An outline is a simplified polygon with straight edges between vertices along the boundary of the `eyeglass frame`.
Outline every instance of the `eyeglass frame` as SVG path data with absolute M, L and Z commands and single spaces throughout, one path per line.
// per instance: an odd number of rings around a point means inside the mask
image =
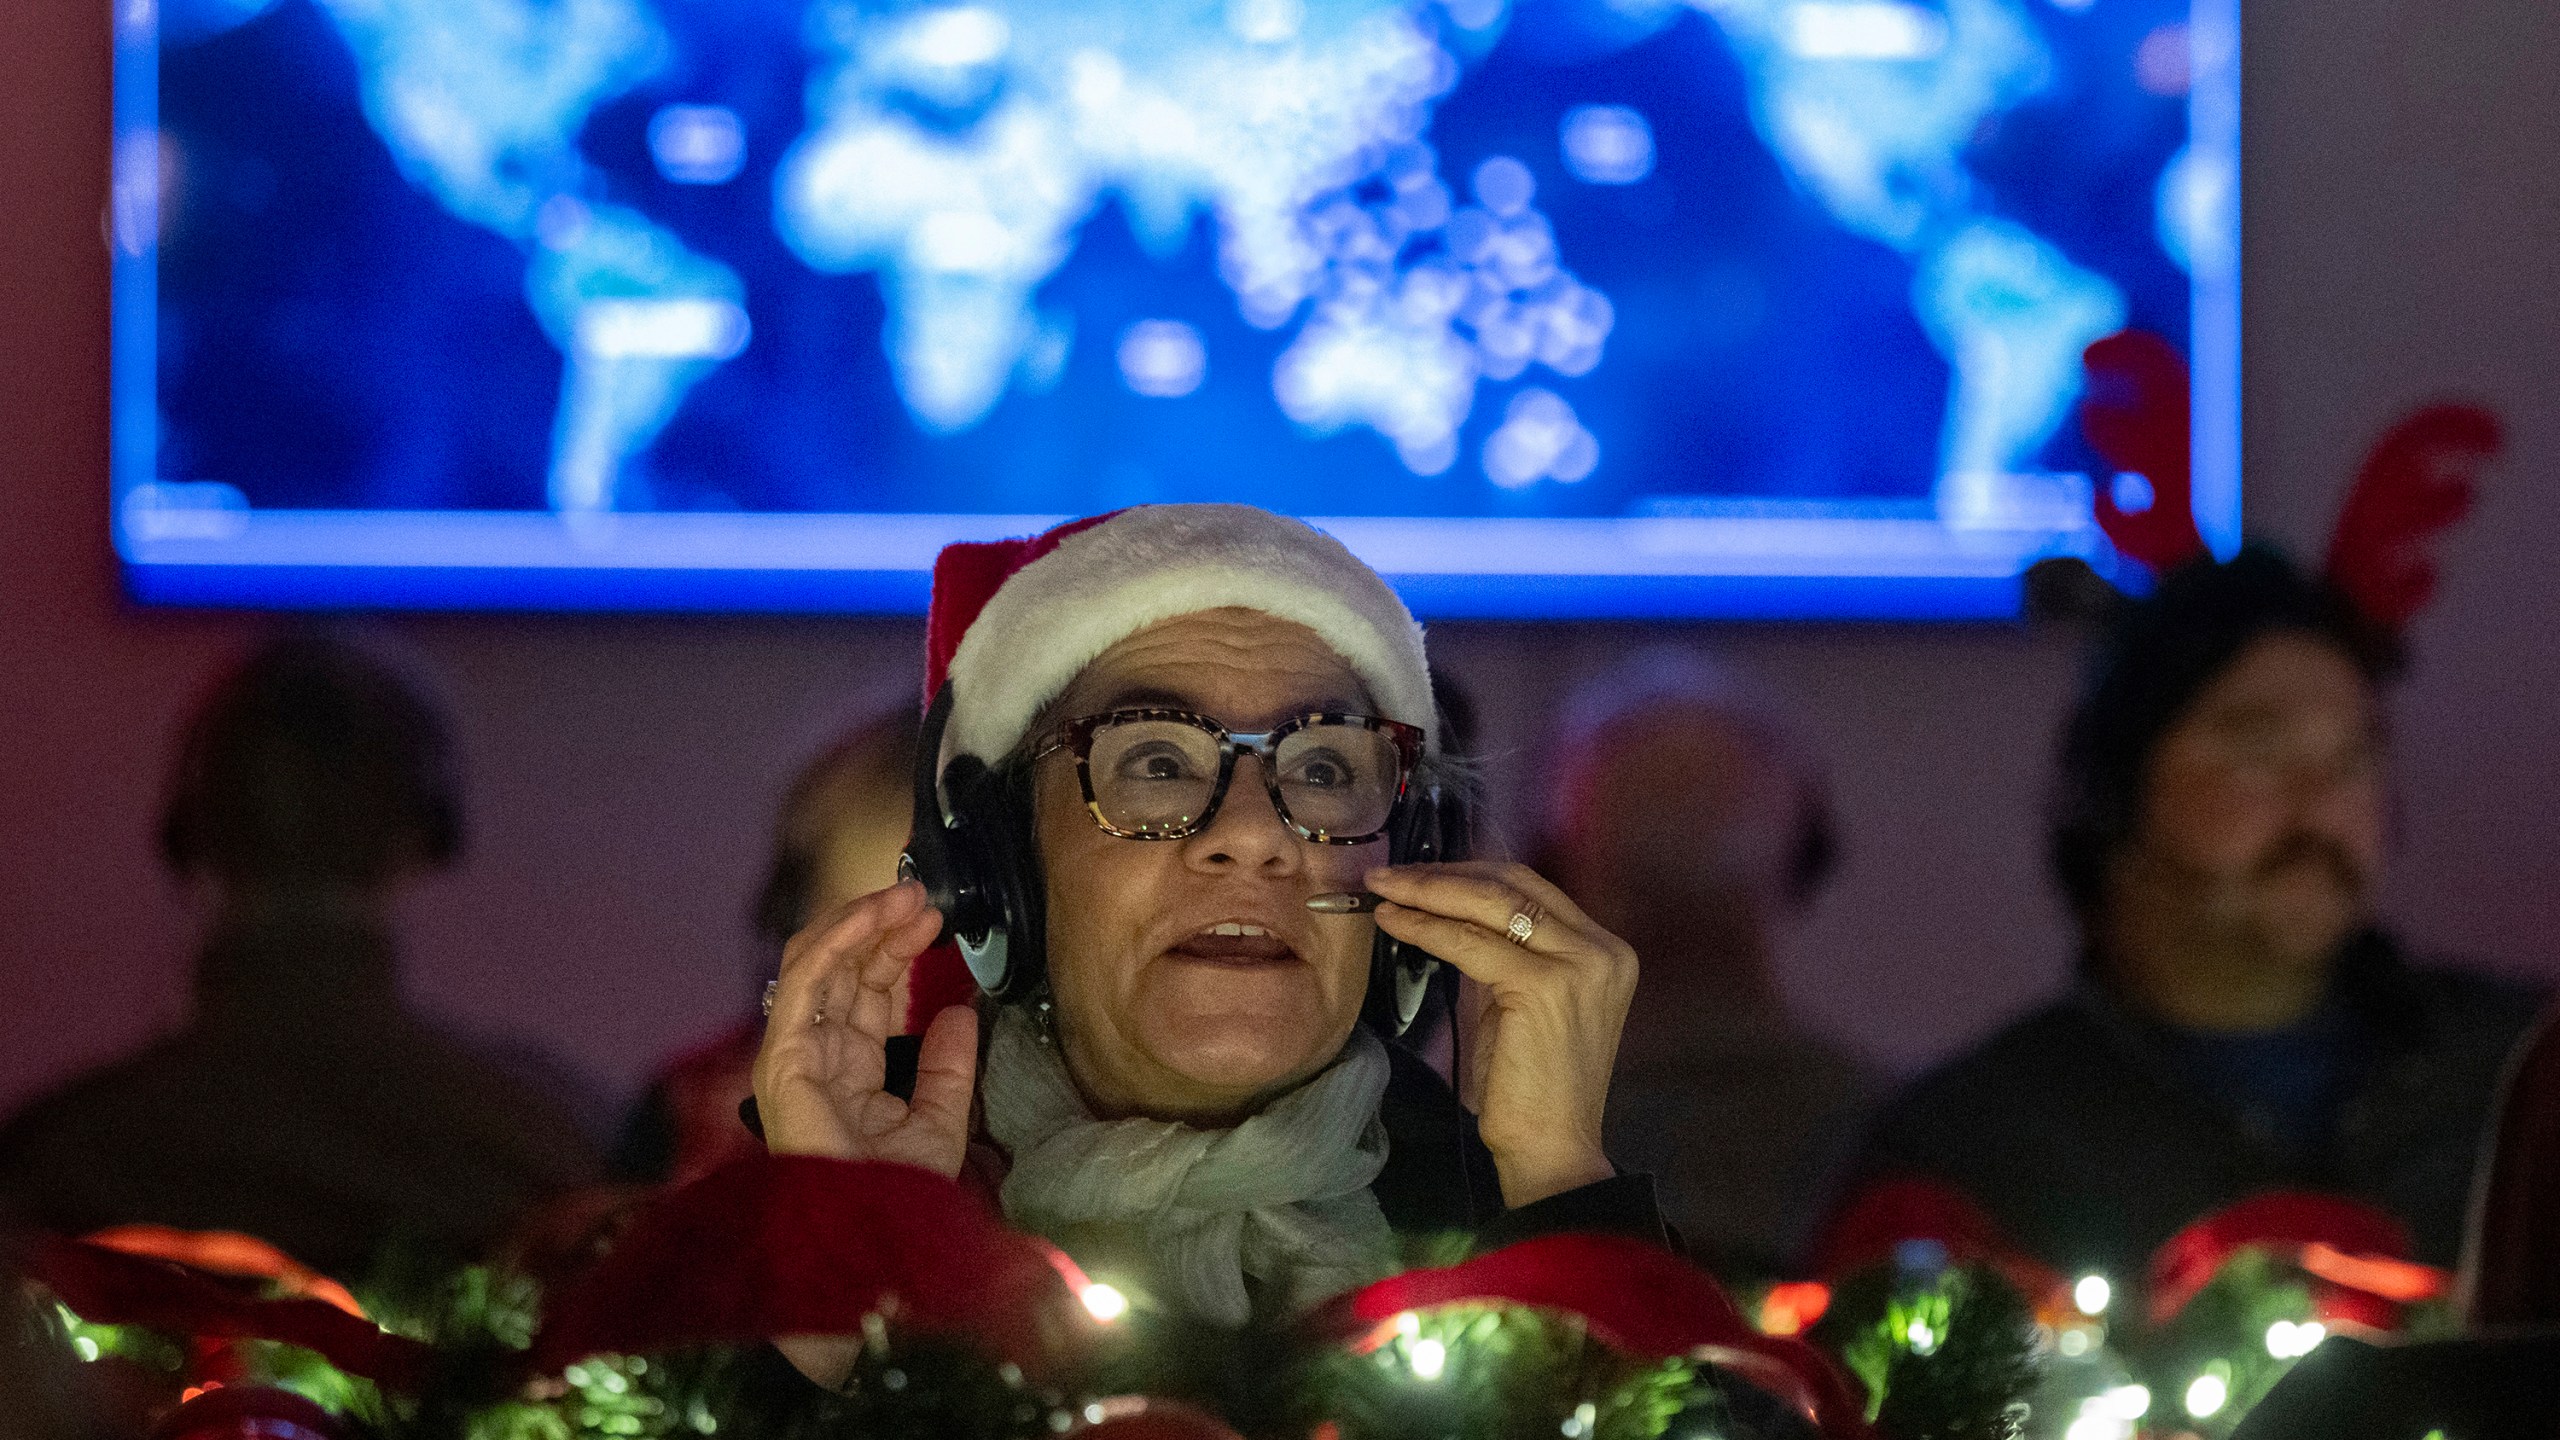
M 1421 728 L 1381 717 L 1334 711 L 1304 712 L 1262 732 L 1233 732 L 1212 717 L 1176 708 L 1136 707 L 1103 712 L 1065 723 L 1026 758 L 1031 766 L 1064 749 L 1074 753 L 1078 780 L 1088 811 L 1098 827 L 1114 837 L 1142 841 L 1173 841 L 1191 838 L 1209 829 L 1217 817 L 1230 788 L 1239 755 L 1251 753 L 1261 760 L 1266 792 L 1280 821 L 1298 837 L 1311 843 L 1346 846 L 1370 843 L 1389 836 L 1423 752 L 1427 734 Z M 1181 830 L 1131 831 L 1115 826 L 1103 813 L 1089 772 L 1092 737 L 1108 724 L 1148 722 L 1181 722 L 1210 734 L 1220 746 L 1219 770 L 1199 817 Z M 1398 777 L 1387 815 L 1377 829 L 1352 837 L 1304 827 L 1294 820 L 1281 793 L 1276 757 L 1278 744 L 1286 737 L 1321 724 L 1349 724 L 1388 736 L 1397 746 Z

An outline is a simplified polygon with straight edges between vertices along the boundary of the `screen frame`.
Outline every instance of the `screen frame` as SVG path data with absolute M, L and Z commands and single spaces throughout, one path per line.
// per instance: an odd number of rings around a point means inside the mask
M 114 137 L 107 234 L 111 255 L 110 531 L 127 597 L 145 606 L 275 611 L 572 612 L 918 615 L 926 608 L 933 557 L 944 544 L 1033 533 L 1068 516 L 988 514 L 556 514 L 536 511 L 246 510 L 218 488 L 166 483 L 153 473 L 156 445 L 159 35 L 150 0 L 122 0 L 115 12 Z M 1341 539 L 1428 620 L 2007 620 L 2021 613 L 2024 569 L 2040 558 L 2075 554 L 2112 576 L 2122 565 L 2080 505 L 2043 506 L 2011 528 L 1958 530 L 1939 522 L 1925 502 L 1736 502 L 1666 514 L 1605 519 L 1304 517 Z M 2193 499 L 2197 527 L 2214 553 L 2228 556 L 2241 543 L 2240 0 L 2190 0 L 2189 150 L 2227 189 L 2224 253 L 2190 271 Z M 2054 477 L 2057 496 L 2070 496 L 2079 477 Z

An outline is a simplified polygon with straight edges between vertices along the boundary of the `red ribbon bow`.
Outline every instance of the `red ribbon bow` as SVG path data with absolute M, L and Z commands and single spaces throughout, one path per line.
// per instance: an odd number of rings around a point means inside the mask
M 2356 1200 L 2315 1192 L 2277 1191 L 2260 1194 L 2208 1215 L 2175 1234 L 2155 1251 L 2149 1264 L 2147 1292 L 2152 1324 L 2168 1324 L 2241 1250 L 2265 1249 L 2313 1276 L 2315 1313 L 2327 1324 L 2343 1322 L 2381 1331 L 2397 1327 L 2399 1305 L 2436 1298 L 2450 1282 L 2443 1271 L 2409 1261 L 2410 1244 L 2405 1225 L 2384 1212 Z
M 74 1313 L 90 1323 L 135 1326 L 196 1338 L 274 1340 L 311 1349 L 339 1369 L 398 1391 L 415 1392 L 426 1380 L 435 1354 L 428 1345 L 389 1332 L 324 1300 L 309 1298 L 260 1299 L 199 1271 L 167 1260 L 131 1254 L 85 1242 L 56 1238 L 38 1245 L 28 1272 Z
M 1082 1278 L 1064 1256 L 1042 1242 L 1005 1227 L 978 1196 L 954 1180 L 909 1165 L 756 1153 L 663 1196 L 596 1266 L 554 1298 L 528 1361 L 530 1374 L 547 1374 L 594 1353 L 646 1353 L 680 1346 L 753 1343 L 775 1336 L 861 1334 L 865 1317 L 893 1308 L 902 1327 L 966 1335 L 1036 1375 L 1059 1361 L 1083 1316 L 1070 1291 Z
M 1752 1327 L 1711 1277 L 1659 1247 L 1628 1238 L 1591 1234 L 1562 1234 L 1524 1241 L 1450 1267 L 1406 1272 L 1340 1297 L 1321 1308 L 1309 1322 L 1320 1335 L 1374 1345 L 1404 1312 L 1460 1303 L 1512 1304 L 1560 1312 L 1580 1319 L 1593 1335 L 1625 1353 L 1659 1358 L 1691 1357 L 1731 1370 L 1796 1408 L 1830 1440 L 1866 1440 L 1873 1433 L 1845 1375 L 1803 1340 L 1765 1336 Z

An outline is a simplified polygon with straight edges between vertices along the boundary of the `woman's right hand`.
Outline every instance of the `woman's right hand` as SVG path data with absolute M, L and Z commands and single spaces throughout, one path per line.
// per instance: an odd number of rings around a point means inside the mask
M 904 1101 L 885 1091 L 886 1043 L 903 1018 L 892 1013 L 896 980 L 935 939 L 942 923 L 920 883 L 905 881 L 852 902 L 843 911 L 800 932 L 786 947 L 761 1049 L 754 1064 L 753 1085 L 767 1146 L 774 1153 L 900 1162 L 956 1178 L 965 1160 L 976 1064 L 977 1018 L 970 1006 L 951 1006 L 932 1019 L 923 1038 L 913 1099 Z
M 956 1178 L 965 1160 L 976 1060 L 977 1015 L 969 1006 L 952 1006 L 933 1018 L 924 1037 L 912 1101 L 885 1092 L 886 1042 L 902 1020 L 892 1010 L 897 977 L 935 940 L 942 922 L 920 884 L 908 880 L 850 903 L 843 911 L 802 931 L 786 945 L 764 1039 L 754 1067 L 754 1092 L 769 1151 L 908 1163 Z M 776 1347 L 810 1380 L 828 1389 L 839 1389 L 858 1361 L 863 1342 L 858 1336 L 775 1336 Z

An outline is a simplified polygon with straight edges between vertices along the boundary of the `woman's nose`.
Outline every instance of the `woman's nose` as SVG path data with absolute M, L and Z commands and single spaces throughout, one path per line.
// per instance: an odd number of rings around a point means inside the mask
M 1211 824 L 1188 842 L 1193 863 L 1209 867 L 1242 866 L 1250 868 L 1291 869 L 1299 862 L 1300 837 L 1283 820 L 1263 778 L 1260 757 L 1250 754 L 1239 757 L 1225 798 Z

